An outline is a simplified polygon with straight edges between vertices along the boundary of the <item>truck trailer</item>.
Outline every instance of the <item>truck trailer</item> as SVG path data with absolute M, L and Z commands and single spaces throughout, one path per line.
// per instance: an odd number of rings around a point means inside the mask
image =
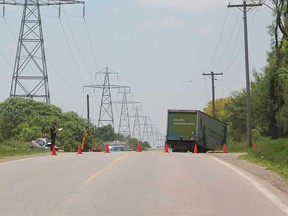
M 199 152 L 205 152 L 211 150 L 216 150 L 220 148 L 226 143 L 227 135 L 227 124 L 221 121 L 198 110 L 168 110 L 167 127 L 166 142 L 171 149 L 172 147 L 172 152 L 185 152 L 189 151 L 193 152 L 195 143 L 197 145 Z

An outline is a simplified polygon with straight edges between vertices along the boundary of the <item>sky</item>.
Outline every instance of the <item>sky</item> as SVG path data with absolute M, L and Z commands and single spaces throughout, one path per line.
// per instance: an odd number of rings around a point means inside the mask
M 60 19 L 58 15 L 59 8 L 54 6 L 41 7 L 41 14 L 44 39 L 45 52 L 47 63 L 51 104 L 58 106 L 64 111 L 73 111 L 86 118 L 86 94 L 90 95 L 90 116 L 92 121 L 97 126 L 101 100 L 102 89 L 82 88 L 86 85 L 103 84 L 103 76 L 95 73 L 107 67 L 117 73 L 110 76 L 110 84 L 130 86 L 131 93 L 127 96 L 129 101 L 141 102 L 142 110 L 140 114 L 144 116 L 149 116 L 149 124 L 153 124 L 164 136 L 166 132 L 167 114 L 167 109 L 178 109 L 203 110 L 212 98 L 212 84 L 210 76 L 203 76 L 203 73 L 224 73 L 215 80 L 215 99 L 230 97 L 233 92 L 245 89 L 244 39 L 243 34 L 243 12 L 237 8 L 227 8 L 228 4 L 242 4 L 242 0 L 203 0 L 199 1 L 189 0 L 112 0 L 108 1 L 100 0 L 86 0 L 85 5 L 85 15 L 83 19 L 83 5 L 62 6 Z M 4 101 L 9 97 L 22 11 L 22 6 L 5 6 L 5 18 L 0 18 L 0 101 Z M 272 10 L 265 6 L 249 9 L 248 16 L 250 77 L 253 81 L 252 73 L 254 69 L 259 72 L 265 67 L 267 54 L 270 50 L 271 39 L 267 28 L 273 21 Z M 121 104 L 114 103 L 113 108 L 115 130 L 118 131 L 121 108 Z M 112 90 L 112 101 L 122 101 L 122 94 L 116 90 Z M 135 113 L 135 108 L 131 105 L 128 112 L 132 117 Z M 134 119 L 130 118 L 131 128 Z

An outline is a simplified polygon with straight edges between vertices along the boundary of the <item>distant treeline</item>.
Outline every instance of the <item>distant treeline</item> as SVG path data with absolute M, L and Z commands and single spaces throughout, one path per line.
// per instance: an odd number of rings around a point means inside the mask
M 50 139 L 50 127 L 53 122 L 57 122 L 59 128 L 63 128 L 63 130 L 57 134 L 56 145 L 66 151 L 75 151 L 80 143 L 81 144 L 84 134 L 85 127 L 88 126 L 89 130 L 85 146 L 85 150 L 92 148 L 99 148 L 103 150 L 104 146 L 103 143 L 114 141 L 116 140 L 129 142 L 132 150 L 136 149 L 138 141 L 135 139 L 127 138 L 120 134 L 115 134 L 111 125 L 98 128 L 94 125 L 87 125 L 87 121 L 74 112 L 64 112 L 59 108 L 53 105 L 32 100 L 33 99 L 15 98 L 10 98 L 5 101 L 0 103 L 0 143 L 5 140 L 16 140 L 26 142 L 30 142 L 40 137 L 43 138 Z

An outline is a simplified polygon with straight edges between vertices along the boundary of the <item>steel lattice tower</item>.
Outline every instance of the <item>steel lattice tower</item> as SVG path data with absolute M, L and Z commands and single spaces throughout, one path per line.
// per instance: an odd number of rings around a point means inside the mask
M 128 88 L 124 88 L 124 90 L 123 91 L 119 91 L 119 93 L 123 93 L 123 98 L 122 102 L 113 102 L 121 104 L 121 111 L 119 124 L 119 128 L 118 133 L 122 134 L 127 137 L 131 137 L 130 117 L 129 112 L 129 104 L 141 104 L 140 102 L 132 101 L 128 101 L 127 98 L 127 94 L 130 94 L 130 87 L 128 92 Z
M 157 130 L 155 125 L 153 124 L 148 125 L 150 126 L 149 143 L 152 148 L 152 142 L 154 147 L 155 145 L 156 130 Z
M 140 122 L 139 113 L 139 109 L 136 105 L 135 112 L 134 121 L 132 135 L 133 138 L 136 138 L 141 141 L 141 131 Z
M 130 137 L 131 135 L 130 125 L 129 114 L 128 104 L 127 97 L 127 93 L 126 89 L 124 89 L 123 94 L 123 98 L 122 102 L 120 118 L 119 125 L 119 133 L 125 135 L 123 136 Z
M 96 73 L 97 74 L 104 74 L 104 81 L 103 85 L 85 85 L 84 88 L 86 87 L 93 88 L 98 88 L 102 89 L 102 93 L 100 109 L 98 123 L 98 127 L 100 127 L 105 126 L 110 124 L 114 130 L 114 121 L 112 104 L 111 93 L 111 89 L 120 88 L 129 88 L 128 86 L 112 85 L 110 83 L 110 77 L 108 77 L 112 74 L 117 74 L 117 73 L 112 71 L 107 67 Z
M 149 117 L 147 116 L 143 116 L 144 120 L 143 131 L 142 139 L 143 143 L 145 141 L 149 142 L 150 137 L 149 133 L 148 122 L 147 122 Z
M 109 74 L 111 74 L 114 72 L 109 72 L 108 67 L 106 67 L 104 79 L 104 83 L 102 87 L 103 88 L 102 93 L 101 104 L 98 122 L 98 127 L 104 126 L 110 124 L 114 129 L 114 123 L 113 112 L 111 96 L 111 88 Z
M 36 0 L 0 0 L 0 4 L 3 4 L 3 17 L 5 14 L 5 5 L 18 5 L 23 6 L 23 12 L 19 36 L 15 61 L 10 92 L 10 97 L 36 98 L 43 102 L 50 103 L 50 95 L 48 83 L 48 77 L 44 45 L 44 40 L 42 28 L 42 23 L 41 19 L 40 6 L 59 5 L 59 17 L 60 15 L 60 5 L 65 4 L 78 4 L 80 3 L 84 5 L 84 1 L 64 0 L 48 0 L 44 1 Z

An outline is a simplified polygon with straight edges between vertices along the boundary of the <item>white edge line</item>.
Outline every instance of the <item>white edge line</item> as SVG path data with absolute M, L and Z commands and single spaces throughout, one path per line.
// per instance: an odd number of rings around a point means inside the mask
M 1 166 L 14 163 L 25 161 L 31 160 L 36 158 L 38 157 L 30 157 L 32 158 L 18 159 L 17 159 L 5 162 L 1 163 L 1 160 L 0 162 L 0 166 Z
M 210 157 L 213 159 L 229 168 L 244 178 L 248 181 L 261 193 L 279 208 L 287 215 L 288 215 L 288 206 L 286 205 L 278 198 L 271 192 L 260 183 L 250 177 L 242 171 L 226 162 L 225 162 L 222 160 L 214 157 Z

